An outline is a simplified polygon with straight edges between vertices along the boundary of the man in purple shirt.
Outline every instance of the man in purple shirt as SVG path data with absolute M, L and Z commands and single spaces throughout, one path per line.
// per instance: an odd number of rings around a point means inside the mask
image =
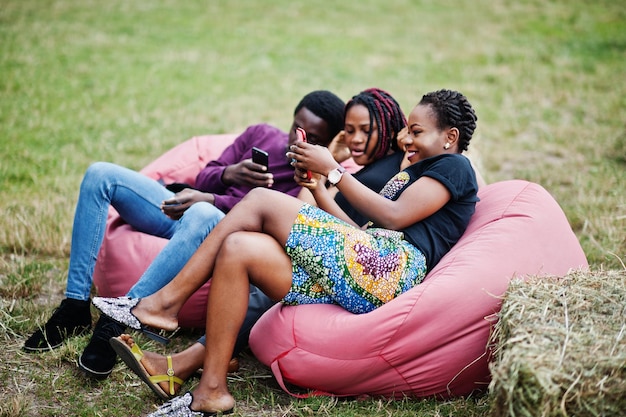
M 304 128 L 310 142 L 326 146 L 343 127 L 344 102 L 329 91 L 320 90 L 309 93 L 296 106 L 292 125 L 289 134 L 266 124 L 252 125 L 228 147 L 217 160 L 209 162 L 196 178 L 195 189 L 179 184 L 166 186 L 135 171 L 108 162 L 96 162 L 88 168 L 81 184 L 74 220 L 67 284 L 65 298 L 44 326 L 33 333 L 23 346 L 26 352 L 41 352 L 57 348 L 69 337 L 86 333 L 91 327 L 90 298 L 95 264 L 103 239 L 109 205 L 114 207 L 125 221 L 139 231 L 169 239 L 168 243 L 126 295 L 133 297 L 142 297 L 152 294 L 171 280 L 185 264 L 208 234 L 224 215 L 254 187 L 268 187 L 296 196 L 301 189 L 293 179 L 294 171 L 285 155 L 288 147 L 296 141 L 296 127 Z M 109 343 L 109 339 L 120 335 L 126 328 L 104 316 L 100 316 L 90 341 L 79 359 L 79 368 L 89 376 L 98 379 L 104 379 L 111 373 L 117 357 Z M 269 153 L 268 170 L 251 160 L 253 146 Z M 267 303 L 267 297 L 256 297 L 259 291 L 251 287 L 250 311 L 264 311 L 267 306 L 256 306 L 259 302 Z M 257 315 L 251 313 L 251 319 L 256 320 Z

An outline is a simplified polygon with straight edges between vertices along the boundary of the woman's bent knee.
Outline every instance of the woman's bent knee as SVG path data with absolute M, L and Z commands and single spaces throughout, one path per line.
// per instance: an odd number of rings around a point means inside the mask
M 245 210 L 249 210 L 256 213 L 266 212 L 270 214 L 274 214 L 281 213 L 281 209 L 290 210 L 295 208 L 296 212 L 303 203 L 303 202 L 295 197 L 275 190 L 258 187 L 251 190 L 236 206 L 246 206 Z

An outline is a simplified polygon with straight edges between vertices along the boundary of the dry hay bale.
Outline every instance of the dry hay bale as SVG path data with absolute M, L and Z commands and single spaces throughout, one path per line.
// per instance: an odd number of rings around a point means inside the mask
M 626 270 L 622 271 L 575 272 L 563 277 L 531 277 L 526 280 L 514 279 L 507 291 L 491 341 L 494 348 L 494 356 L 491 364 L 492 380 L 490 386 L 491 416 L 626 416 Z

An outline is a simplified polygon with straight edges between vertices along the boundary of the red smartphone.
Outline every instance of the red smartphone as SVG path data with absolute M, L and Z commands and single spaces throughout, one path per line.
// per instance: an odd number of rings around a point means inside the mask
M 296 132 L 298 140 L 300 140 L 304 142 L 307 142 L 305 130 L 299 127 L 296 130 Z M 310 170 L 307 170 L 307 179 L 310 180 L 311 180 L 312 176 L 312 174 Z

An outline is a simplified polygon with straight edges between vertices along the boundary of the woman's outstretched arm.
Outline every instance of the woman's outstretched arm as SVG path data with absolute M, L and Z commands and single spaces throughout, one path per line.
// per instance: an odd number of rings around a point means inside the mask
M 430 177 L 422 177 L 409 186 L 396 201 L 390 200 L 370 189 L 348 173 L 344 173 L 336 187 L 357 210 L 373 221 L 379 226 L 393 230 L 400 230 L 429 216 L 445 205 L 451 196 L 449 190 L 440 182 Z M 300 169 L 309 169 L 321 175 L 326 175 L 338 166 L 326 148 L 299 142 L 291 147 L 291 152 L 287 155 L 297 160 L 296 167 Z

